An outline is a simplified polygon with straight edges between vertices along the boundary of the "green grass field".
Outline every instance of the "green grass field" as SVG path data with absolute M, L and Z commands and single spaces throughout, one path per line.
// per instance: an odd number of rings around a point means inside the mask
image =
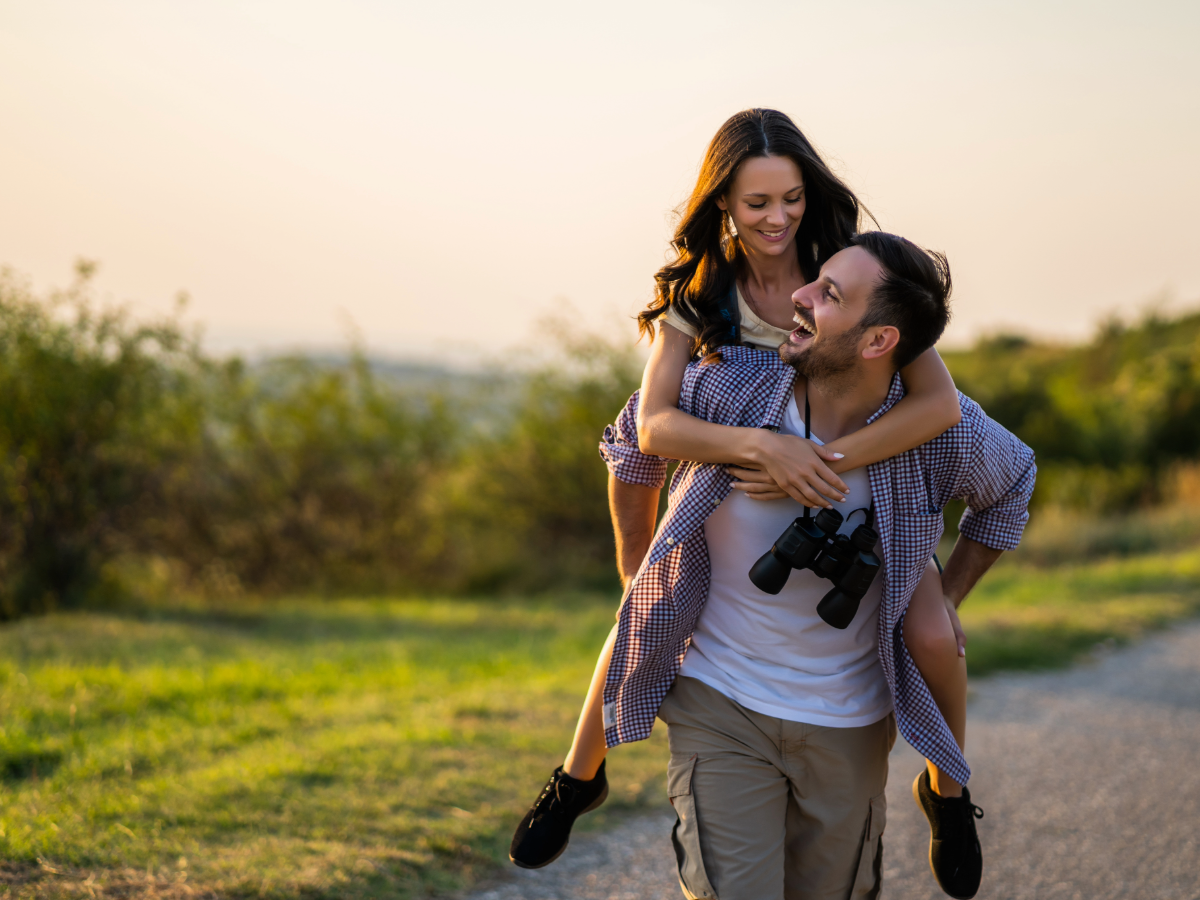
M 967 657 L 970 675 L 977 676 L 1003 669 L 1052 667 L 1070 664 L 1079 654 L 1101 644 L 1125 643 L 1146 631 L 1200 613 L 1200 550 L 1151 555 L 1045 568 L 1016 564 L 997 566 L 965 601 L 960 614 L 968 638 Z
M 193 896 L 190 891 L 245 897 L 400 897 L 446 889 L 474 879 L 504 857 L 511 827 L 561 756 L 598 647 L 612 624 L 613 598 L 569 597 L 557 602 L 291 602 L 223 612 L 64 615 L 26 621 L 0 629 L 0 776 L 0 857 L 7 861 L 8 896 Z M 661 796 L 662 736 L 622 753 L 609 814 Z
M 59 614 L 0 627 L 0 897 L 408 897 L 448 892 L 495 872 L 504 861 L 511 828 L 566 748 L 596 653 L 612 622 L 614 597 L 572 596 L 552 600 L 468 601 L 394 600 L 245 604 L 241 609 Z M 1046 569 L 1002 563 L 967 602 L 968 658 L 974 675 L 1005 668 L 1063 664 L 1100 642 L 1133 638 L 1142 631 L 1200 611 L 1200 551 L 1189 551 Z M 592 828 L 624 810 L 661 803 L 666 744 L 660 728 L 652 740 L 618 750 L 609 769 L 615 790 L 607 807 L 582 822 Z

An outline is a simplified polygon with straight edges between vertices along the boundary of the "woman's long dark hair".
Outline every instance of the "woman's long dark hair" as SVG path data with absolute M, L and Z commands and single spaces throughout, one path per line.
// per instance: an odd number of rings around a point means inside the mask
M 638 315 L 639 333 L 653 337 L 654 322 L 672 305 L 698 331 L 692 354 L 708 356 L 730 340 L 728 326 L 719 316 L 719 302 L 732 291 L 744 265 L 744 256 L 729 226 L 729 216 L 717 206 L 716 199 L 726 196 L 738 169 L 746 159 L 771 156 L 786 157 L 795 162 L 803 177 L 807 205 L 795 235 L 800 268 L 807 282 L 813 280 L 826 260 L 847 246 L 858 227 L 860 204 L 853 192 L 831 171 L 793 121 L 783 113 L 768 109 L 750 109 L 735 114 L 722 125 L 709 145 L 700 173 L 671 243 L 677 258 L 656 272 L 656 298 Z

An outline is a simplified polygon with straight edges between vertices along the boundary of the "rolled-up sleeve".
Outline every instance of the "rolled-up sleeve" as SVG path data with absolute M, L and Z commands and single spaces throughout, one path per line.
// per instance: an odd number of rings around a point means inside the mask
M 969 408 L 964 402 L 964 417 L 971 416 L 974 420 L 974 444 L 960 496 L 967 501 L 967 508 L 959 524 L 960 534 L 994 549 L 1007 551 L 1017 548 L 1029 517 L 1028 507 L 1034 490 L 1036 468 L 1033 451 L 1014 435 L 986 416 L 973 401 Z
M 647 455 L 640 452 L 636 425 L 640 391 L 635 391 L 613 424 L 606 426 L 599 446 L 600 454 L 612 475 L 624 482 L 660 489 L 665 482 L 669 462 L 661 457 Z

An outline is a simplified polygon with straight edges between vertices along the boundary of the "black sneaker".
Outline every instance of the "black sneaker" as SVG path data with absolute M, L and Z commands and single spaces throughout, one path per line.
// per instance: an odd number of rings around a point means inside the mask
M 577 817 L 598 808 L 607 798 L 608 790 L 604 761 L 591 781 L 580 781 L 566 774 L 561 767 L 557 768 L 534 804 L 516 829 L 510 849 L 510 858 L 517 866 L 528 869 L 544 867 L 558 858 L 567 848 L 571 829 Z
M 962 797 L 942 797 L 932 790 L 927 769 L 922 771 L 913 784 L 914 798 L 931 825 L 931 838 L 929 855 L 930 865 L 937 882 L 944 892 L 956 900 L 969 900 L 974 897 L 980 886 L 982 871 L 982 854 L 974 820 L 983 817 L 983 810 L 971 803 L 968 789 L 963 788 Z

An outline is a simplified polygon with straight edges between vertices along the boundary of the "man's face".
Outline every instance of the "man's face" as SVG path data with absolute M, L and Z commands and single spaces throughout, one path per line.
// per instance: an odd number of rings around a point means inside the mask
M 831 257 L 822 268 L 818 278 L 793 294 L 797 327 L 780 348 L 781 359 L 807 378 L 820 380 L 843 376 L 853 371 L 861 361 L 861 344 L 865 331 L 860 324 L 867 311 L 870 295 L 882 275 L 882 268 L 869 253 L 858 247 L 850 247 Z

